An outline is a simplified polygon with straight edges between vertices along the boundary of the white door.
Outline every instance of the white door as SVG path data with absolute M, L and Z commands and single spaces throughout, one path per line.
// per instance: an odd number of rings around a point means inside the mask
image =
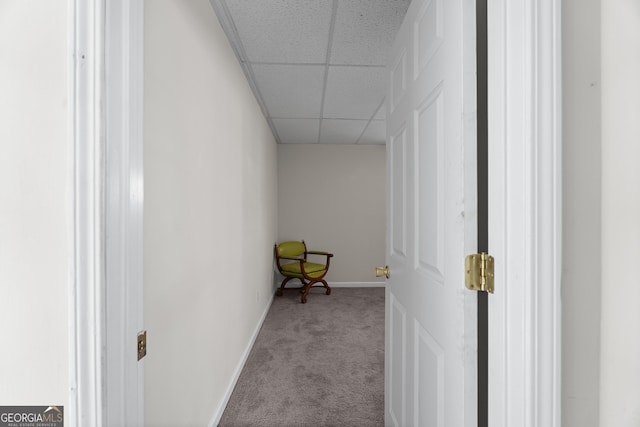
M 387 95 L 387 259 L 390 270 L 386 298 L 385 391 L 385 424 L 392 426 L 477 426 L 476 295 L 464 286 L 464 255 L 476 252 L 476 158 L 475 9 L 473 0 L 413 0 L 398 35 L 389 60 L 389 91 Z

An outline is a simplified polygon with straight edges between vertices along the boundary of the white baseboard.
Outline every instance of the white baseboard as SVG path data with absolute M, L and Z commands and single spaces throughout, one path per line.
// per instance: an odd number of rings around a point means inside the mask
M 374 287 L 386 287 L 386 282 L 383 281 L 379 282 L 329 282 L 329 286 L 333 288 L 346 288 L 351 287 L 351 288 Z
M 242 356 L 235 370 L 231 381 L 226 390 L 222 401 L 216 409 L 209 425 L 209 427 L 217 427 L 219 423 L 230 398 L 244 366 L 251 351 L 272 304 L 275 295 L 272 295 L 271 301 L 267 305 L 262 315 Z
M 331 288 L 353 288 L 374 287 L 386 287 L 386 282 L 382 281 L 380 282 L 328 282 Z M 294 281 L 291 286 L 294 287 L 299 286 L 299 283 Z M 280 279 L 276 284 L 276 288 L 280 286 L 282 282 Z

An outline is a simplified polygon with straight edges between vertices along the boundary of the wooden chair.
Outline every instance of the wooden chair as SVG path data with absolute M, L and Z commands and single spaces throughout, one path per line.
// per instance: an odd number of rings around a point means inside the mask
M 285 278 L 277 291 L 277 296 L 282 296 L 286 285 L 291 279 L 298 278 L 302 283 L 302 287 L 293 289 L 300 289 L 302 293 L 301 301 L 303 304 L 307 302 L 307 296 L 311 288 L 316 284 L 321 283 L 326 289 L 326 295 L 331 295 L 331 289 L 324 277 L 327 273 L 329 268 L 331 258 L 333 254 L 321 251 L 308 251 L 304 241 L 289 241 L 274 245 L 274 250 L 277 267 L 279 271 Z M 312 262 L 308 261 L 308 255 L 321 256 L 325 258 L 324 264 Z

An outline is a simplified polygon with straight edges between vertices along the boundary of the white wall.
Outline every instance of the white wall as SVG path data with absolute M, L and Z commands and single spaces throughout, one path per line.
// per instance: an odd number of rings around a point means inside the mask
M 145 221 L 144 228 L 145 322 L 148 333 L 145 379 L 145 417 L 147 426 L 206 426 L 220 415 L 245 351 L 273 294 L 272 246 L 277 233 L 276 144 L 214 13 L 208 1 L 153 0 L 145 3 Z
M 0 405 L 68 405 L 68 329 L 67 314 L 72 255 L 71 193 L 72 147 L 68 135 L 67 2 L 0 0 L 0 335 L 2 342 L 0 354 Z
M 601 112 L 600 103 L 601 84 L 600 69 L 600 0 L 562 0 L 563 70 L 563 222 L 562 326 L 562 425 L 568 427 L 595 427 L 599 425 L 600 342 L 600 298 L 601 276 L 601 198 Z
M 305 240 L 309 249 L 324 250 L 334 253 L 327 279 L 329 283 L 336 282 L 378 282 L 384 280 L 375 278 L 374 268 L 385 264 L 385 189 L 386 163 L 385 145 L 280 144 L 278 148 L 278 202 L 279 212 L 278 241 L 293 240 Z
M 640 36 L 640 8 L 637 3 L 625 0 L 563 0 L 563 178 L 564 182 L 563 263 L 563 323 L 562 398 L 563 427 L 614 426 L 634 427 L 640 424 L 640 342 L 636 339 L 640 334 L 640 282 L 633 268 L 640 256 L 640 193 L 637 188 L 640 178 L 637 160 L 640 156 Z
M 640 280 L 636 269 L 640 255 L 640 168 L 638 164 L 640 157 L 640 2 L 629 0 L 603 0 L 601 4 L 602 92 L 602 294 L 600 426 L 640 426 L 640 306 Z

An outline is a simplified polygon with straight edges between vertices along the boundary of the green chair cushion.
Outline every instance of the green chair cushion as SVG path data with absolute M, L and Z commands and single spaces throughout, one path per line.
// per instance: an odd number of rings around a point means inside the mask
M 304 243 L 296 241 L 290 241 L 288 242 L 284 242 L 278 245 L 277 250 L 278 252 L 278 256 L 283 257 L 298 257 L 304 254 L 306 248 L 305 247 Z
M 313 277 L 313 278 L 322 276 L 326 270 L 326 266 L 322 264 L 313 263 L 309 262 L 304 262 L 304 269 L 308 276 Z M 282 265 L 282 273 L 285 275 L 289 275 L 295 277 L 303 277 L 299 262 L 290 263 Z

